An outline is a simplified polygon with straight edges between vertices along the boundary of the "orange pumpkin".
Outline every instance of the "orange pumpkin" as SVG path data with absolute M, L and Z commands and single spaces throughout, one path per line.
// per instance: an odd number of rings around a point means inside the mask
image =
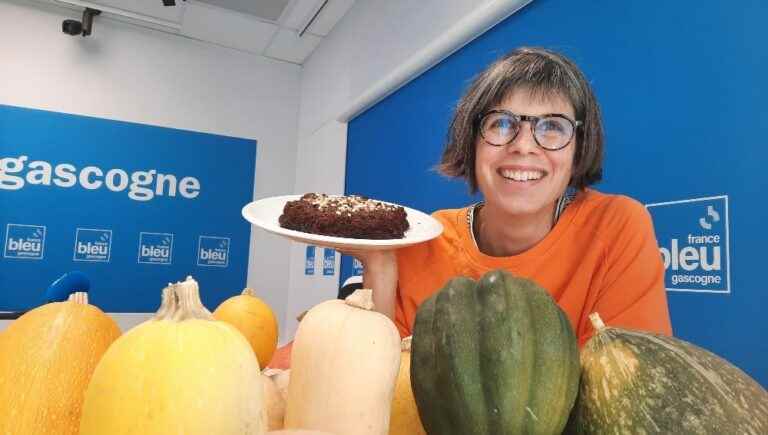
M 97 364 L 105 351 L 120 336 L 120 330 L 114 320 L 96 307 L 87 303 L 87 293 L 74 293 L 67 302 L 50 303 L 31 310 L 9 325 L 3 334 L 0 366 L 0 433 L 47 435 L 52 434 L 78 434 L 85 392 Z
M 214 318 L 231 324 L 243 334 L 250 344 L 259 361 L 259 365 L 262 369 L 269 363 L 277 347 L 278 333 L 278 323 L 273 311 L 268 304 L 256 297 L 254 289 L 246 288 L 241 295 L 232 297 L 222 302 L 213 314 Z

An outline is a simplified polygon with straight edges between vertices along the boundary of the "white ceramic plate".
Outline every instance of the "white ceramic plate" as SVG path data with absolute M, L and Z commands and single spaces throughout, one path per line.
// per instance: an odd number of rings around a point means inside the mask
M 381 240 L 348 238 L 319 235 L 292 230 L 280 227 L 278 220 L 283 211 L 286 202 L 299 199 L 302 195 L 290 195 L 267 198 L 249 203 L 242 210 L 243 217 L 254 225 L 272 233 L 303 243 L 340 249 L 359 250 L 372 250 L 395 249 L 427 241 L 437 237 L 442 233 L 443 227 L 436 219 L 420 211 L 404 207 L 410 227 L 403 239 L 387 239 Z

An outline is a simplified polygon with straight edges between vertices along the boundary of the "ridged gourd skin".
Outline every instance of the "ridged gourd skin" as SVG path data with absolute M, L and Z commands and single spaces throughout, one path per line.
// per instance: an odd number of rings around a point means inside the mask
M 478 282 L 462 277 L 452 279 L 439 291 L 424 302 L 417 311 L 413 334 L 411 380 L 422 423 L 429 435 L 454 435 L 561 434 L 577 394 L 579 378 L 579 358 L 577 340 L 567 317 L 545 290 L 529 280 L 515 277 L 503 270 L 487 272 Z
M 111 346 L 98 365 L 87 392 L 80 431 L 80 435 L 164 435 L 173 434 L 196 435 L 263 435 L 266 431 L 266 411 L 263 407 L 263 389 L 261 373 L 255 356 L 246 339 L 232 326 L 224 322 L 214 320 L 201 304 L 195 290 L 195 296 L 189 300 L 189 293 L 179 294 L 179 309 L 169 311 L 168 316 L 149 320 L 130 330 Z M 179 288 L 177 293 L 188 290 Z M 179 285 L 188 285 L 189 280 Z
M 585 344 L 581 354 L 582 376 L 579 396 L 566 434 L 612 434 L 616 433 L 651 434 L 740 434 L 761 435 L 768 434 L 768 393 L 755 381 L 739 369 L 711 352 L 679 339 L 656 334 L 603 326 L 601 320 L 597 325 L 598 332 Z
M 387 435 L 393 394 L 400 361 L 400 336 L 394 323 L 383 314 L 373 311 L 371 289 L 360 289 L 343 300 L 332 300 L 323 302 L 311 309 L 299 324 L 293 347 L 285 423 L 285 429 L 309 429 L 328 432 L 338 435 Z
M 213 313 L 214 318 L 231 324 L 243 334 L 250 344 L 257 357 L 260 367 L 267 367 L 277 347 L 278 339 L 278 323 L 273 311 L 270 306 L 258 297 L 253 289 L 246 288 L 241 295 L 234 296 L 221 303 Z
M 411 361 L 411 349 L 412 337 L 405 337 L 401 343 L 401 358 L 399 371 L 395 386 L 395 390 L 392 405 L 390 419 L 389 435 L 427 435 L 419 418 L 418 410 L 413 393 L 411 385 L 410 373 Z
M 50 303 L 31 310 L 10 324 L 4 332 L 0 346 L 0 434 L 66 435 L 78 433 L 84 398 L 88 384 L 99 360 L 107 349 L 120 335 L 120 330 L 114 320 L 95 306 L 71 300 L 64 302 Z

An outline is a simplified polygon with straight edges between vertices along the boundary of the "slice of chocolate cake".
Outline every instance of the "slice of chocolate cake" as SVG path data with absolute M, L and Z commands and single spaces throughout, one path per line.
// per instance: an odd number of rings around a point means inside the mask
M 314 193 L 307 193 L 298 200 L 289 201 L 285 204 L 283 213 L 279 218 L 279 225 L 284 228 L 310 233 L 331 236 L 366 239 L 394 239 L 403 238 L 405 232 L 409 227 L 406 217 L 406 213 L 403 207 L 387 204 L 360 196 L 336 196 Z

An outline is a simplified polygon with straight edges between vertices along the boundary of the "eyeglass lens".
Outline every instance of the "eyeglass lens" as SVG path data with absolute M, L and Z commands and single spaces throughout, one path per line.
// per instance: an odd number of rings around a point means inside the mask
M 555 150 L 564 147 L 572 138 L 574 131 L 573 125 L 565 118 L 554 116 L 539 118 L 533 126 L 534 137 L 538 144 L 545 149 Z M 490 113 L 483 119 L 481 133 L 484 139 L 491 144 L 499 146 L 510 143 L 516 136 L 522 124 L 520 117 L 505 113 Z

